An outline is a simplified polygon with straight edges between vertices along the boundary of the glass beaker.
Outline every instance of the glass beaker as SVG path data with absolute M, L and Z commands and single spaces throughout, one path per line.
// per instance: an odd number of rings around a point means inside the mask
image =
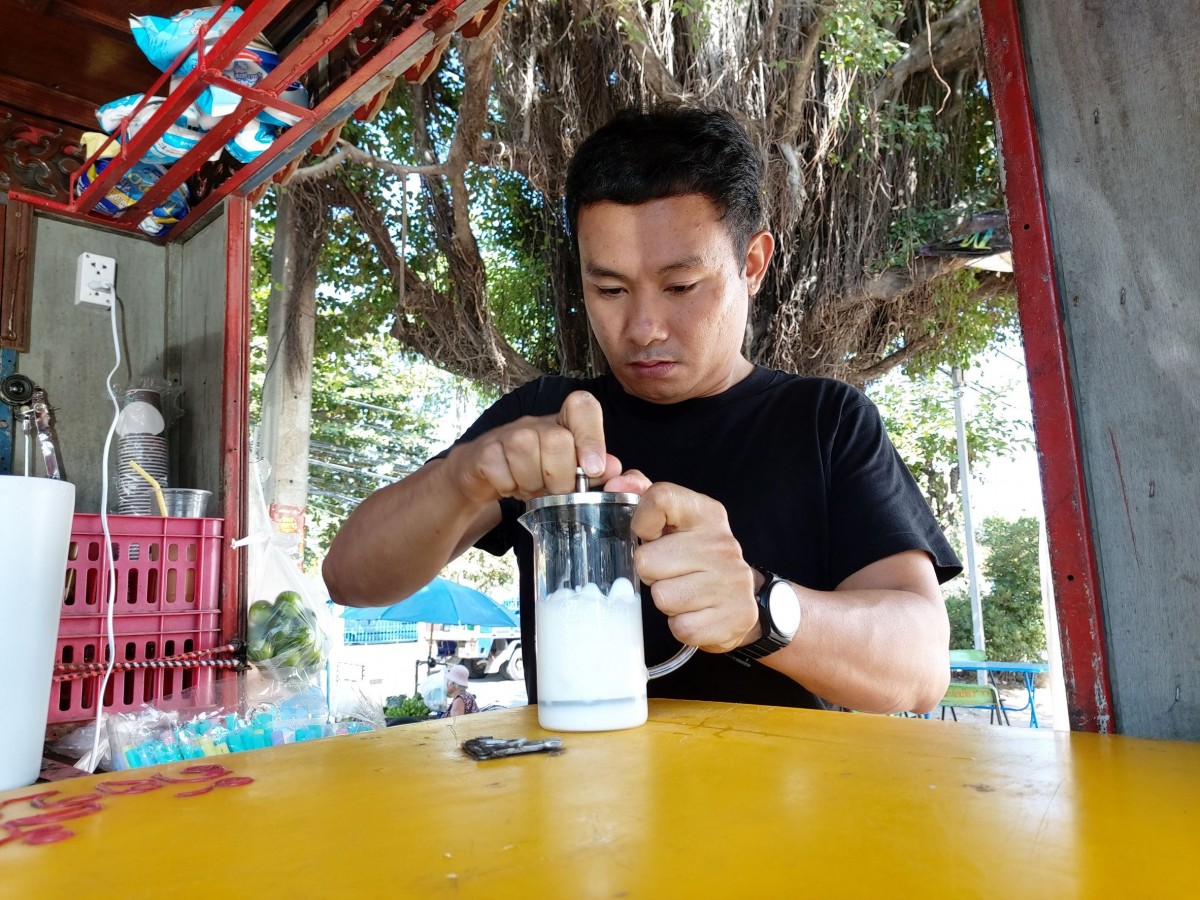
M 585 478 L 579 491 L 531 499 L 519 521 L 533 535 L 538 706 L 539 725 L 554 731 L 601 731 L 637 727 L 647 720 L 646 680 L 672 672 L 690 658 L 697 648 L 686 646 L 668 661 L 648 669 L 644 658 L 640 587 L 632 556 L 637 542 L 630 526 L 640 495 L 587 491 Z

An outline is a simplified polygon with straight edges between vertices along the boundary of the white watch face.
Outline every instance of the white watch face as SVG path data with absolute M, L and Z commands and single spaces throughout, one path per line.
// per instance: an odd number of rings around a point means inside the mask
M 801 614 L 798 598 L 794 590 L 788 582 L 780 581 L 772 586 L 768 599 L 769 611 L 775 628 L 790 640 L 795 634 L 799 627 Z

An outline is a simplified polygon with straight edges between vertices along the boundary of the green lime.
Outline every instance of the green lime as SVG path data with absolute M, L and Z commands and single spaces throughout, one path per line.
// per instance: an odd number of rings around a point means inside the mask
M 264 624 L 270 617 L 272 612 L 272 604 L 266 600 L 260 600 L 252 603 L 248 610 L 248 622 L 251 626 Z

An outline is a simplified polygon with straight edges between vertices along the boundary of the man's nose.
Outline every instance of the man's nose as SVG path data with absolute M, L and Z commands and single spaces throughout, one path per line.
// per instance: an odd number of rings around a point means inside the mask
M 668 332 L 664 308 L 653 299 L 636 292 L 633 296 L 626 327 L 626 337 L 638 346 L 648 346 L 666 339 Z

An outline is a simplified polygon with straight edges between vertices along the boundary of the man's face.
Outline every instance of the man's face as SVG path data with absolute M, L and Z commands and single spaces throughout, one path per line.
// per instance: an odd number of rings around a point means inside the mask
M 600 202 L 580 209 L 577 225 L 585 302 L 590 324 L 616 378 L 629 393 L 652 402 L 666 403 L 719 394 L 746 376 L 752 368 L 741 352 L 748 311 L 748 297 L 758 289 L 774 244 L 766 231 L 754 236 L 746 258 L 736 257 L 731 238 L 720 220 L 716 206 L 703 195 L 688 194 L 634 205 Z

